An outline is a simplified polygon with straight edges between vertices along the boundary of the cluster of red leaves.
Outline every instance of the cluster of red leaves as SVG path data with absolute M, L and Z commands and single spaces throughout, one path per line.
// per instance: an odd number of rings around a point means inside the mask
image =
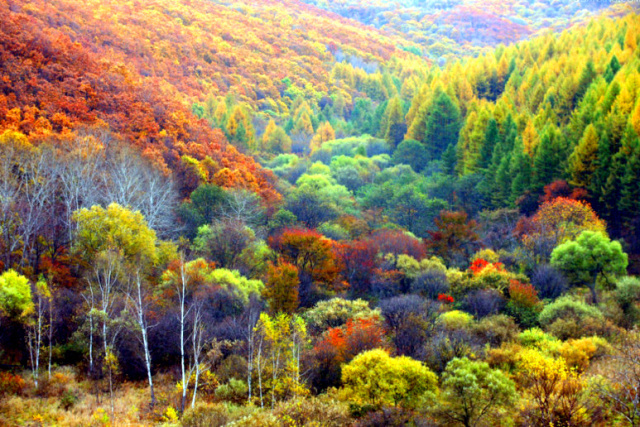
M 479 237 L 477 233 L 478 225 L 475 220 L 468 220 L 468 216 L 466 212 L 461 211 L 457 212 L 446 211 L 442 211 L 438 217 L 434 220 L 437 230 L 435 231 L 429 231 L 429 238 L 425 240 L 425 244 L 430 252 L 447 260 L 453 254 L 457 253 L 470 254 L 473 250 L 477 248 Z
M 540 203 L 545 203 L 550 202 L 559 197 L 563 197 L 569 199 L 585 201 L 588 195 L 585 189 L 579 188 L 572 188 L 565 180 L 558 180 L 549 184 L 544 187 L 544 194 L 540 198 Z
M 284 261 L 291 264 L 297 268 L 301 276 L 308 276 L 316 283 L 330 289 L 337 290 L 345 286 L 339 279 L 340 273 L 343 269 L 340 259 L 337 255 L 334 242 L 314 230 L 292 228 L 283 230 L 280 234 L 269 238 L 269 245 L 281 255 Z
M 23 390 L 26 385 L 24 379 L 20 375 L 7 372 L 0 372 L 0 396 L 5 395 L 13 395 L 20 394 Z
M 509 287 L 509 292 L 510 300 L 519 306 L 523 307 L 532 308 L 536 306 L 539 302 L 538 296 L 538 292 L 533 285 L 524 283 L 514 279 L 511 279 Z
M 454 302 L 454 298 L 451 296 L 447 294 L 439 294 L 437 300 L 444 303 L 452 303 Z
M 330 328 L 325 332 L 320 340 L 319 340 L 314 347 L 315 354 L 328 356 L 332 359 L 333 363 L 347 363 L 358 354 L 364 351 L 376 348 L 384 348 L 388 347 L 385 330 L 376 316 L 371 318 L 351 319 L 342 327 Z
M 497 271 L 504 271 L 504 264 L 499 262 L 491 263 L 483 259 L 479 258 L 474 261 L 469 268 L 472 272 L 474 276 L 480 274 L 484 269 L 490 265 L 494 267 Z

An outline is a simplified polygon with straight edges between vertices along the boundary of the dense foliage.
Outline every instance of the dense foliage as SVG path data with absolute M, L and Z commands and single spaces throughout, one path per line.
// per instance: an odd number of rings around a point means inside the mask
M 574 2 L 553 13 L 556 3 L 511 2 L 503 12 L 495 4 L 418 2 L 141 0 L 137 1 L 11 0 L 0 7 L 0 425 L 68 425 L 391 425 L 637 425 L 640 420 L 638 380 L 640 300 L 640 141 L 640 19 L 619 5 L 586 22 L 598 10 Z M 570 26 L 562 33 L 546 32 L 516 44 L 488 46 Z M 422 55 L 449 59 L 434 65 Z M 474 28 L 455 25 L 465 18 Z M 361 23 L 331 13 L 357 17 Z

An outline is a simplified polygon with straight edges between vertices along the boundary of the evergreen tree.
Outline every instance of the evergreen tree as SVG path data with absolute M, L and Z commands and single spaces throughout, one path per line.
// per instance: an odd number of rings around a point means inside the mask
M 557 141 L 560 137 L 556 132 L 555 128 L 547 127 L 541 136 L 534 158 L 534 167 L 535 175 L 533 185 L 536 192 L 540 192 L 544 186 L 559 178 L 562 174 L 559 172 L 562 161 L 559 155 L 559 149 Z
M 607 82 L 607 83 L 611 83 L 613 80 L 615 76 L 621 67 L 620 63 L 615 55 L 614 54 L 611 60 L 607 66 L 607 68 L 605 72 L 604 77 Z
M 425 141 L 428 150 L 432 159 L 436 159 L 440 157 L 445 150 L 452 144 L 456 144 L 458 140 L 459 132 L 461 128 L 461 116 L 459 108 L 445 92 L 441 92 L 436 98 L 433 104 L 429 115 L 426 122 Z
M 456 151 L 456 147 L 453 143 L 447 147 L 442 156 L 443 168 L 443 172 L 449 175 L 454 175 L 456 167 L 457 160 Z
M 605 132 L 601 137 L 598 146 L 598 151 L 595 163 L 595 170 L 592 176 L 589 188 L 589 192 L 593 197 L 596 206 L 600 207 L 606 184 L 610 171 L 610 167 L 612 159 L 611 146 L 608 134 Z
M 590 186 L 591 180 L 597 166 L 597 161 L 599 138 L 598 134 L 594 126 L 590 124 L 585 130 L 583 137 L 575 148 L 569 160 L 569 167 L 571 178 L 570 182 L 573 186 L 585 188 Z
M 490 164 L 493 152 L 494 149 L 500 138 L 499 130 L 497 122 L 494 118 L 491 118 L 488 123 L 485 134 L 484 142 L 481 149 L 481 154 L 479 168 L 486 169 Z
M 403 140 L 407 130 L 407 127 L 404 120 L 402 102 L 398 96 L 395 96 L 389 103 L 385 112 L 386 122 L 386 127 L 385 138 L 389 145 L 394 148 Z
M 580 101 L 584 96 L 588 88 L 591 84 L 596 76 L 595 66 L 592 60 L 589 60 L 586 64 L 579 79 L 578 84 L 573 100 L 573 105 L 577 106 Z

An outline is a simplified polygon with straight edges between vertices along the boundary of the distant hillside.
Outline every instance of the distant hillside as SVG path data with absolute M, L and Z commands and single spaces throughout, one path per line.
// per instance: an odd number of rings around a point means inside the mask
M 450 59 L 455 56 L 471 54 L 475 55 L 501 43 L 511 43 L 525 38 L 546 29 L 559 31 L 586 20 L 598 14 L 612 3 L 604 2 L 544 0 L 539 1 L 527 0 L 491 1 L 467 0 L 397 0 L 393 1 L 375 0 L 301 0 L 308 3 L 394 34 L 401 34 L 421 46 L 424 54 L 432 58 Z M 630 10 L 629 4 L 617 4 L 608 11 L 609 15 L 620 15 Z
M 232 95 L 252 109 L 270 111 L 274 114 L 286 114 L 295 97 L 317 98 L 331 92 L 331 71 L 337 59 L 374 69 L 394 56 L 403 55 L 396 47 L 400 42 L 342 18 L 295 1 L 265 1 L 256 6 L 249 1 L 220 4 L 202 0 L 110 1 L 42 0 L 30 1 L 15 0 L 0 4 L 0 76 L 0 131 L 9 128 L 21 131 L 35 140 L 49 135 L 68 132 L 80 125 L 94 125 L 104 122 L 114 131 L 137 145 L 161 167 L 178 168 L 183 154 L 199 158 L 209 156 L 221 167 L 235 169 L 234 182 L 263 193 L 272 191 L 269 176 L 249 158 L 228 147 L 224 135 L 190 113 L 190 106 L 209 97 Z M 263 194 L 270 199 L 278 198 L 273 194 Z

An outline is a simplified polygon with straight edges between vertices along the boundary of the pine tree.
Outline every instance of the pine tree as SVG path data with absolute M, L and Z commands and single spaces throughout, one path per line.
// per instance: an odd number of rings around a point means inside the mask
M 481 149 L 481 153 L 479 165 L 480 168 L 485 169 L 489 166 L 494 149 L 496 145 L 500 140 L 500 136 L 497 122 L 494 118 L 490 118 L 485 133 L 484 142 Z
M 534 157 L 534 167 L 535 175 L 533 185 L 536 192 L 542 191 L 543 187 L 561 177 L 560 168 L 562 161 L 560 156 L 558 140 L 560 136 L 554 128 L 548 126 L 543 133 Z
M 507 206 L 510 198 L 512 179 L 510 172 L 511 172 L 511 155 L 509 154 L 501 159 L 495 175 L 495 179 L 492 188 L 491 195 L 490 195 L 493 206 L 497 208 Z
M 610 167 L 612 159 L 611 144 L 607 133 L 605 131 L 600 138 L 597 156 L 595 164 L 596 165 L 589 188 L 589 192 L 592 196 L 597 207 L 600 207 L 608 177 L 610 173 Z
M 511 174 L 513 178 L 511 185 L 511 193 L 509 201 L 512 205 L 515 204 L 516 200 L 531 188 L 532 176 L 532 168 L 530 156 L 521 150 L 519 154 L 514 154 L 514 160 L 512 166 Z
M 574 186 L 578 187 L 587 188 L 590 186 L 591 180 L 597 166 L 597 160 L 599 137 L 594 125 L 590 124 L 585 130 L 583 137 L 575 148 L 569 160 L 569 169 L 571 177 L 570 183 Z
M 615 76 L 621 67 L 620 63 L 615 55 L 614 54 L 611 60 L 607 66 L 607 68 L 605 72 L 604 77 L 607 82 L 607 83 L 611 83 L 613 80 Z
M 640 141 L 637 134 L 632 134 L 633 130 L 628 130 L 629 134 L 625 139 L 625 144 L 621 150 L 626 157 L 626 163 L 624 168 L 624 172 L 620 180 L 621 187 L 620 192 L 621 197 L 618 205 L 620 210 L 625 227 L 628 228 L 632 225 L 633 219 L 637 217 L 640 212 Z
M 592 60 L 589 60 L 586 64 L 579 79 L 578 84 L 573 100 L 573 105 L 577 106 L 580 101 L 584 96 L 588 88 L 591 84 L 596 76 L 595 66 Z
M 449 175 L 454 175 L 456 167 L 457 160 L 456 151 L 456 147 L 453 143 L 447 147 L 442 156 L 443 168 L 443 172 Z
M 458 107 L 445 92 L 441 92 L 436 98 L 431 108 L 431 110 L 426 122 L 426 127 L 424 140 L 429 151 L 432 159 L 440 158 L 443 152 L 452 144 L 457 144 L 459 133 L 461 126 L 461 118 L 460 111 Z
M 385 138 L 390 147 L 395 148 L 403 140 L 407 130 L 407 127 L 404 120 L 403 108 L 401 99 L 397 96 L 390 101 L 385 112 L 386 122 L 386 127 Z

